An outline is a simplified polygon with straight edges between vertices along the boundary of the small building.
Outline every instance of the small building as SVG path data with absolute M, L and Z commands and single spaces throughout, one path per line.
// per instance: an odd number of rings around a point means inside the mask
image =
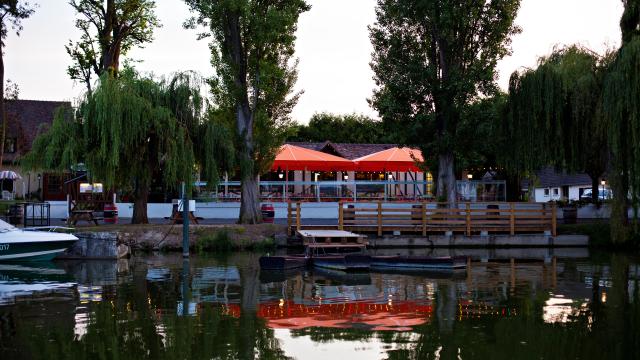
M 19 164 L 20 158 L 30 151 L 34 140 L 52 124 L 56 110 L 61 107 L 71 108 L 71 102 L 55 101 L 23 100 L 5 100 L 7 119 L 7 124 L 4 147 L 4 156 L 2 162 L 2 170 L 11 170 L 19 174 L 23 178 L 15 181 L 4 180 L 3 189 L 11 191 L 17 196 L 23 197 L 31 193 L 38 197 L 38 189 L 42 189 L 41 194 L 44 200 L 64 200 L 63 184 L 65 180 L 65 175 L 23 171 Z
M 588 175 L 579 173 L 577 174 L 569 174 L 565 172 L 560 172 L 550 167 L 536 172 L 536 181 L 532 184 L 534 197 L 533 201 L 538 202 L 543 202 L 563 200 L 579 200 L 586 189 L 591 189 L 592 183 L 591 179 Z

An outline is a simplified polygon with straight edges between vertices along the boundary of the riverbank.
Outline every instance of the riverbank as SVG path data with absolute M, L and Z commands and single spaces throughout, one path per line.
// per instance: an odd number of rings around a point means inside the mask
M 190 248 L 196 251 L 218 251 L 264 249 L 275 247 L 275 240 L 286 233 L 286 226 L 274 224 L 241 225 L 231 224 L 222 225 L 190 225 L 189 230 Z M 118 245 L 128 245 L 131 251 L 182 251 L 182 225 L 136 224 L 123 224 L 121 225 L 105 225 L 90 227 L 79 227 L 76 231 L 84 233 L 115 233 Z

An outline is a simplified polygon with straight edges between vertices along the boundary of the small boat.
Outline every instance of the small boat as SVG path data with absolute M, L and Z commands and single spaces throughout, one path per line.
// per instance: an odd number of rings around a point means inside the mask
M 266 270 L 281 270 L 294 269 L 303 267 L 307 266 L 309 259 L 303 255 L 286 255 L 282 256 L 261 256 L 259 260 L 260 265 L 261 269 Z
M 396 255 L 394 256 L 371 256 L 371 267 L 375 269 L 400 269 L 423 270 L 444 269 L 448 269 L 452 270 L 457 269 L 462 269 L 466 268 L 467 262 L 467 257 L 462 256 L 448 257 L 409 256 Z
M 57 232 L 19 229 L 1 220 L 0 221 L 0 261 L 45 261 L 50 260 L 74 244 L 79 239 L 71 234 Z
M 337 270 L 349 271 L 368 270 L 371 264 L 371 258 L 369 255 L 361 254 L 329 254 L 325 255 L 316 255 L 311 258 L 312 266 L 318 267 Z

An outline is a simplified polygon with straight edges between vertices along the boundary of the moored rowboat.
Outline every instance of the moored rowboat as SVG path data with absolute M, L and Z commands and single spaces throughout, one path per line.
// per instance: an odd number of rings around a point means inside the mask
M 447 257 L 410 256 L 405 256 L 398 255 L 394 256 L 371 256 L 371 268 L 388 269 L 413 269 L 417 270 L 424 269 L 462 269 L 466 268 L 467 262 L 467 258 L 463 256 Z
M 328 255 L 314 255 L 311 259 L 313 266 L 330 269 L 347 271 L 368 270 L 371 264 L 371 258 L 369 255 L 357 254 L 330 254 Z

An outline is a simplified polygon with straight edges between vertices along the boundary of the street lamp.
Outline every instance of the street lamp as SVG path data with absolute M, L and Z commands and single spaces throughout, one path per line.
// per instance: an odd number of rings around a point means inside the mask
M 39 199 L 41 202 L 42 198 L 42 194 L 41 179 L 41 174 L 39 174 L 37 175 L 38 183 L 38 193 Z
M 346 173 L 344 176 L 343 174 L 343 178 L 346 182 L 349 178 L 349 177 Z
M 279 173 L 278 175 L 279 179 L 283 179 L 284 174 L 283 173 Z
M 604 179 L 601 180 L 602 190 L 602 198 L 604 201 L 605 197 L 605 190 L 606 180 Z
M 470 182 L 471 181 L 473 177 L 474 176 L 470 173 L 467 174 L 467 178 Z

